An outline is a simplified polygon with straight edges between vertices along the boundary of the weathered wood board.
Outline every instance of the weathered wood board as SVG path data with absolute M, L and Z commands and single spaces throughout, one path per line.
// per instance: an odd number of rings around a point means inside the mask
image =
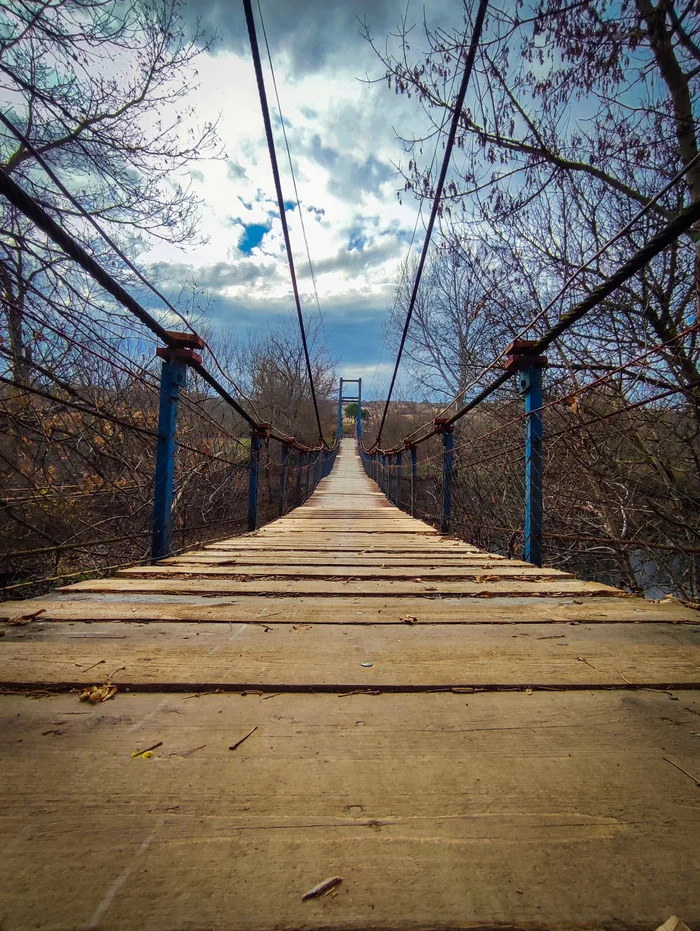
M 288 928 L 363 929 L 655 929 L 673 912 L 696 928 L 700 915 L 698 787 L 669 761 L 691 772 L 697 766 L 698 694 L 636 692 L 575 692 L 522 694 L 333 696 L 325 695 L 230 696 L 123 695 L 92 709 L 69 694 L 35 701 L 6 696 L 0 704 L 3 867 L 0 873 L 0 920 L 5 931 L 73 929 L 222 929 L 230 931 Z M 302 895 L 326 877 L 343 877 L 336 894 L 302 903 Z M 149 760 L 131 754 L 158 743 Z M 257 728 L 234 752 L 228 748 Z
M 487 598 L 492 596 L 553 595 L 590 597 L 615 595 L 615 590 L 609 586 L 566 578 L 525 581 L 502 579 L 486 582 L 430 580 L 422 581 L 398 581 L 391 579 L 356 581 L 352 579 L 335 580 L 331 573 L 325 579 L 309 580 L 292 578 L 280 581 L 261 578 L 252 581 L 238 580 L 222 581 L 205 578 L 186 579 L 170 578 L 142 579 L 137 577 L 88 580 L 57 590 L 83 592 L 116 592 L 227 594 L 311 595 L 316 594 L 346 596 L 350 595 L 371 596 L 383 595 L 387 597 L 413 595 L 433 596 L 447 594 Z
M 238 621 L 264 620 L 269 623 L 403 624 L 402 618 L 416 618 L 416 624 L 603 623 L 615 622 L 632 624 L 665 622 L 696 626 L 700 624 L 698 612 L 673 602 L 651 602 L 640 599 L 607 598 L 583 599 L 543 597 L 493 597 L 485 600 L 466 597 L 426 598 L 420 597 L 350 597 L 301 596 L 273 599 L 268 596 L 244 595 L 233 598 L 222 596 L 123 594 L 78 594 L 66 592 L 55 598 L 0 604 L 0 619 L 31 617 L 36 612 L 40 612 L 38 624 L 50 621 L 203 621 L 227 623 Z
M 193 564 L 142 566 L 125 569 L 117 573 L 117 577 L 134 578 L 160 577 L 164 578 L 211 577 L 233 577 L 241 580 L 248 577 L 278 579 L 283 577 L 328 579 L 331 574 L 334 580 L 345 578 L 355 581 L 363 579 L 416 579 L 416 567 L 368 566 L 308 566 L 292 564 L 279 565 L 219 566 L 198 563 Z M 528 564 L 510 565 L 487 563 L 476 567 L 449 566 L 445 567 L 424 566 L 418 573 L 421 579 L 439 579 L 445 581 L 465 579 L 480 581 L 499 581 L 503 579 L 525 580 L 574 579 L 574 574 L 551 569 L 541 569 Z
M 81 686 L 97 681 L 121 682 L 132 689 L 158 687 L 304 689 L 327 688 L 374 688 L 407 690 L 458 687 L 553 687 L 700 686 L 700 629 L 648 623 L 635 631 L 635 652 L 628 651 L 630 629 L 625 625 L 570 625 L 555 632 L 547 625 L 351 625 L 295 625 L 239 624 L 230 628 L 217 624 L 171 624 L 161 625 L 74 624 L 69 631 L 65 625 L 37 624 L 32 628 L 10 630 L 4 643 L 1 685 Z

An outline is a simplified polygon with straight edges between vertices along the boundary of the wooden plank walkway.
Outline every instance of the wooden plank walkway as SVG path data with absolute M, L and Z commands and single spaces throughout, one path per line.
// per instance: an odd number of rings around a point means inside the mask
M 700 928 L 700 615 L 672 601 L 653 603 L 549 569 L 540 569 L 446 538 L 391 506 L 362 470 L 352 444 L 345 440 L 334 470 L 302 508 L 256 532 L 108 579 L 82 582 L 33 601 L 0 605 L 0 742 L 0 829 L 5 857 L 0 875 L 0 929 L 357 929 L 568 928 L 653 929 L 673 913 Z M 118 686 L 114 698 L 93 706 L 79 701 L 75 690 L 108 681 Z M 303 892 L 336 874 L 343 882 L 327 896 L 302 902 Z M 148 757 L 131 754 L 157 744 Z

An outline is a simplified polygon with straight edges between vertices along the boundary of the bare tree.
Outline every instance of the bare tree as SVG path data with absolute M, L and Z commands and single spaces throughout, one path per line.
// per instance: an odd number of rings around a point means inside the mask
M 537 0 L 494 7 L 478 57 L 471 101 L 462 114 L 457 140 L 459 151 L 442 207 L 440 233 L 415 312 L 408 345 L 409 359 L 422 376 L 426 397 L 458 396 L 464 392 L 463 351 L 465 333 L 471 333 L 470 383 L 483 384 L 514 335 L 540 335 L 700 192 L 700 161 L 696 162 L 700 79 L 697 5 L 645 0 L 615 6 L 604 0 L 568 4 Z M 698 502 L 700 498 L 700 348 L 698 344 L 698 236 L 681 238 L 551 347 L 547 380 L 545 503 L 549 560 L 633 587 L 640 584 L 640 566 L 661 567 L 664 585 L 691 598 L 697 595 Z M 463 532 L 482 545 L 512 551 L 522 510 L 522 417 L 520 401 L 505 389 L 460 423 L 457 439 L 457 509 L 462 509 Z M 410 26 L 404 22 L 393 45 L 375 46 L 390 87 L 419 101 L 432 129 L 419 136 L 405 133 L 404 193 L 432 197 L 434 180 L 425 152 L 441 135 L 451 108 L 452 78 L 461 61 L 462 31 L 426 30 L 428 53 L 422 59 L 411 51 Z M 685 178 L 632 222 L 642 206 L 684 168 Z M 406 285 L 400 279 L 393 334 L 406 313 Z M 432 451 L 426 464 L 426 479 L 440 455 Z M 454 288 L 465 266 L 465 289 Z
M 219 348 L 219 357 L 225 359 L 233 372 L 235 380 L 243 387 L 253 405 L 257 417 L 263 421 L 272 423 L 287 434 L 313 445 L 317 442 L 317 430 L 303 348 L 296 317 L 291 314 L 278 317 L 266 326 L 249 331 L 244 341 L 232 343 L 224 337 L 213 336 L 214 345 Z M 330 356 L 318 317 L 307 317 L 306 325 L 314 382 L 324 433 L 330 438 L 336 426 L 333 398 L 336 390 L 335 362 Z
M 121 3 L 110 0 L 4 0 L 0 5 L 4 26 L 0 47 L 0 91 L 5 109 L 32 146 L 55 170 L 89 214 L 100 222 L 125 251 L 135 257 L 147 237 L 185 244 L 197 237 L 197 198 L 182 177 L 185 168 L 195 160 L 218 154 L 216 128 L 209 123 L 198 129 L 187 101 L 197 58 L 209 47 L 201 33 L 186 34 L 178 0 L 149 0 Z M 0 207 L 0 299 L 4 313 L 13 377 L 22 384 L 31 376 L 31 363 L 38 332 L 30 314 L 48 315 L 41 296 L 48 291 L 64 297 L 53 301 L 52 316 L 104 309 L 108 304 L 49 242 L 10 207 Z M 0 165 L 69 230 L 88 243 L 101 262 L 125 278 L 125 267 L 46 177 L 31 151 L 5 129 L 0 132 Z

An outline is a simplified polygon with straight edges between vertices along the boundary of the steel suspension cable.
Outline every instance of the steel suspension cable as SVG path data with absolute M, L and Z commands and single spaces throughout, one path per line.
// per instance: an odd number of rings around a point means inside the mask
M 130 270 L 135 274 L 139 281 L 161 300 L 166 307 L 194 334 L 199 336 L 190 322 L 154 284 L 148 280 L 145 276 L 97 221 L 70 192 L 41 154 L 31 142 L 12 122 L 6 115 L 0 112 L 0 120 L 10 131 L 38 163 L 64 196 L 83 218 L 87 220 Z M 233 385 L 236 390 L 249 404 L 258 420 L 261 420 L 253 403 L 224 370 L 212 349 L 204 339 L 200 336 L 215 365 L 221 374 Z
M 256 0 L 271 77 L 284 140 L 291 178 L 297 205 L 299 209 L 299 217 L 314 294 L 327 352 L 329 350 L 323 315 L 320 305 L 315 275 L 309 247 L 305 224 L 302 211 L 286 128 L 280 100 L 270 47 L 268 41 L 260 0 Z
M 580 303 L 560 317 L 559 321 L 538 340 L 533 343 L 529 351 L 534 355 L 539 355 L 564 332 L 634 275 L 666 247 L 700 220 L 700 200 L 692 204 L 679 214 L 628 261 L 599 285 Z M 506 370 L 500 373 L 496 378 L 450 418 L 445 421 L 446 426 L 451 426 L 486 399 L 513 376 L 514 372 Z M 435 434 L 432 429 L 413 441 L 411 445 L 418 445 Z
M 700 330 L 700 320 L 684 329 L 675 336 L 663 343 L 654 346 L 638 356 L 594 380 L 563 395 L 557 397 L 528 412 L 519 414 L 499 426 L 478 435 L 453 447 L 453 452 L 472 447 L 481 441 L 527 421 L 532 414 L 539 414 L 556 407 L 567 401 L 583 397 L 589 391 L 612 380 L 617 375 L 627 374 L 630 367 L 644 361 L 652 355 L 661 351 L 679 340 Z M 655 386 L 674 393 L 689 391 L 695 385 L 691 384 L 669 388 L 661 383 Z M 441 459 L 443 453 L 421 459 L 423 463 Z M 658 400 L 660 396 L 641 400 L 640 405 Z
M 0 169 L 0 193 L 15 207 L 27 217 L 110 294 L 134 315 L 166 345 L 173 345 L 167 330 L 103 269 L 101 265 L 60 226 L 53 218 L 2 169 Z
M 0 168 L 0 193 L 14 206 L 26 216 L 111 295 L 137 318 L 167 346 L 173 346 L 173 339 L 165 328 L 146 310 L 133 297 L 29 195 L 4 171 Z M 191 365 L 210 386 L 214 388 L 253 429 L 257 429 L 259 425 L 202 365 Z
M 545 316 L 564 295 L 567 289 L 583 271 L 587 269 L 595 260 L 603 256 L 606 251 L 620 239 L 632 230 L 634 226 L 665 194 L 669 193 L 700 160 L 700 152 L 685 166 L 659 191 L 649 199 L 630 221 L 609 239 L 588 259 L 579 265 L 568 277 L 557 293 L 516 335 L 514 339 L 520 339 L 538 322 Z M 440 412 L 438 416 L 444 416 L 458 399 L 464 396 L 468 390 L 476 385 L 490 372 L 494 370 L 497 365 L 506 355 L 504 350 L 487 365 L 471 383 L 461 390 Z M 412 432 L 406 439 L 410 439 L 415 433 L 428 427 L 429 422 Z
M 433 229 L 439 209 L 443 190 L 459 123 L 461 118 L 465 98 L 473 68 L 482 31 L 489 0 L 480 0 L 460 87 L 454 107 L 454 111 L 446 146 L 442 165 L 436 188 L 423 247 L 421 253 L 394 369 L 378 432 L 372 448 L 379 448 L 380 442 L 399 368 L 415 305 Z
M 113 415 L 98 408 L 65 399 L 44 391 L 33 386 L 25 385 L 0 374 L 0 383 L 17 389 L 21 392 L 27 392 L 55 403 L 67 407 L 92 415 L 99 419 L 106 420 L 133 431 L 157 439 L 159 435 L 157 431 L 135 425 Z M 59 386 L 76 397 L 80 396 L 64 385 Z
M 297 315 L 314 409 L 319 439 L 323 446 L 327 445 L 323 436 L 309 352 L 296 275 L 281 183 L 263 75 L 251 0 L 243 0 L 244 9 L 251 48 L 265 131 L 280 215 Z
M 391 317 L 394 313 L 399 299 L 395 293 L 389 320 L 384 331 L 382 345 L 370 386 L 368 396 L 371 396 L 376 383 L 377 375 L 386 346 L 388 340 Z M 418 225 L 422 218 L 423 206 L 426 195 L 419 194 L 419 205 L 411 237 L 404 262 L 404 267 L 407 271 Z M 432 175 L 437 155 L 441 135 L 449 119 L 447 114 L 436 130 L 435 146 L 428 171 L 428 176 Z M 450 86 L 449 97 L 453 93 L 457 75 L 456 69 Z M 466 39 L 466 32 L 463 43 Z

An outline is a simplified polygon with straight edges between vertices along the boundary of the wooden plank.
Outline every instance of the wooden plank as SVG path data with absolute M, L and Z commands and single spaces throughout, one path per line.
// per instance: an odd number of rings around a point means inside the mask
M 433 567 L 481 567 L 497 563 L 504 566 L 530 566 L 526 562 L 518 560 L 508 560 L 504 557 L 479 553 L 447 556 L 439 555 L 429 558 L 425 555 L 421 558 L 413 556 L 379 555 L 366 556 L 342 554 L 324 554 L 300 555 L 296 553 L 289 553 L 285 564 L 293 563 L 298 566 L 406 566 L 417 568 L 428 566 Z M 268 555 L 264 552 L 232 554 L 225 551 L 210 550 L 190 553 L 164 559 L 158 562 L 158 566 L 193 565 L 204 564 L 215 565 L 258 566 L 281 565 L 280 555 Z
M 527 564 L 519 566 L 504 566 L 497 563 L 468 568 L 458 566 L 440 567 L 424 566 L 419 569 L 414 567 L 342 565 L 330 566 L 307 566 L 299 564 L 211 566 L 199 562 L 193 565 L 182 563 L 177 565 L 160 563 L 154 566 L 131 567 L 118 572 L 117 577 L 138 578 L 156 577 L 169 578 L 203 577 L 268 578 L 278 578 L 287 577 L 317 579 L 404 579 L 415 580 L 418 575 L 421 579 L 493 581 L 508 579 L 527 581 L 574 578 L 573 574 L 551 569 L 541 569 Z
M 323 539 L 319 541 L 306 539 L 289 541 L 263 541 L 258 538 L 241 538 L 241 542 L 235 543 L 224 541 L 205 545 L 201 550 L 189 551 L 205 554 L 212 550 L 235 554 L 239 553 L 244 554 L 255 553 L 293 556 L 300 553 L 323 554 L 328 557 L 329 552 L 343 558 L 354 555 L 396 555 L 426 556 L 428 559 L 439 555 L 454 556 L 479 554 L 496 558 L 502 558 L 495 554 L 491 554 L 472 547 L 459 547 L 428 545 L 418 542 L 399 543 L 369 536 L 361 538 L 359 542 L 348 541 L 347 545 L 336 543 L 331 550 L 328 545 L 329 541 Z
M 350 526 L 341 526 L 345 521 L 338 520 L 319 523 L 312 528 L 298 525 L 289 525 L 278 528 L 266 527 L 256 532 L 259 537 L 283 537 L 291 539 L 298 534 L 302 534 L 317 538 L 326 535 L 330 538 L 329 543 L 341 535 L 354 534 L 359 538 L 364 534 L 367 540 L 370 536 L 396 537 L 398 539 L 409 537 L 416 541 L 423 537 L 429 537 L 438 532 L 434 529 L 422 531 L 411 530 L 407 525 L 395 523 L 380 526 L 373 524 L 364 528 L 357 522 L 347 522 Z
M 518 596 L 531 594 L 592 596 L 621 594 L 609 586 L 564 578 L 560 581 L 523 582 L 506 580 L 488 583 L 435 581 L 415 582 L 388 580 L 369 580 L 356 582 L 352 580 L 330 581 L 314 581 L 299 579 L 290 579 L 282 581 L 221 581 L 209 579 L 142 579 L 131 577 L 88 580 L 57 589 L 61 591 L 183 594 L 262 594 L 279 595 L 316 594 L 345 596 L 352 595 L 381 595 L 386 597 L 412 595 L 433 597 L 437 595 L 451 594 L 485 598 L 509 595 Z
M 131 689 L 156 687 L 160 692 L 176 688 L 355 689 L 422 689 L 463 687 L 567 687 L 586 688 L 642 686 L 658 688 L 700 686 L 700 641 L 692 628 L 662 624 L 570 626 L 554 635 L 550 625 L 359 625 L 290 625 L 240 624 L 232 630 L 219 624 L 120 624 L 118 630 L 110 623 L 86 625 L 38 624 L 28 631 L 16 627 L 6 633 L 0 654 L 0 684 L 13 685 L 79 687 L 93 682 L 112 681 Z
M 429 534 L 391 533 L 330 532 L 326 531 L 317 533 L 305 532 L 302 540 L 302 531 L 287 533 L 280 532 L 264 536 L 262 531 L 257 531 L 254 538 L 240 538 L 260 541 L 265 549 L 269 543 L 289 549 L 313 545 L 317 548 L 321 545 L 327 552 L 329 543 L 334 548 L 357 549 L 361 550 L 371 548 L 386 550 L 406 547 L 419 549 L 434 539 L 439 546 L 441 541 Z
M 700 914 L 700 886 L 697 882 L 698 789 L 664 757 L 692 772 L 698 763 L 696 697 L 686 692 L 675 702 L 651 693 L 543 694 L 486 695 L 279 696 L 272 700 L 215 694 L 191 700 L 180 696 L 120 695 L 106 705 L 88 709 L 68 695 L 33 702 L 6 696 L 0 704 L 5 745 L 0 776 L 3 801 L 0 824 L 5 854 L 0 879 L 3 922 L 6 929 L 133 928 L 167 931 L 177 928 L 294 929 L 561 928 L 655 929 L 673 910 L 695 928 Z M 301 895 L 330 874 L 343 877 L 337 895 L 302 903 Z M 150 760 L 132 759 L 130 753 L 160 741 Z M 227 748 L 256 725 L 257 731 L 234 753 Z
M 280 520 L 269 523 L 256 531 L 258 535 L 267 535 L 271 533 L 281 531 L 302 530 L 314 533 L 323 532 L 323 524 L 327 523 L 334 531 L 343 531 L 368 533 L 376 529 L 383 532 L 403 532 L 408 533 L 437 535 L 438 531 L 433 527 L 402 514 L 391 520 L 371 514 L 367 517 L 355 519 L 350 517 L 339 517 L 335 518 L 320 516 L 294 516 L 290 515 Z
M 48 621 L 204 621 L 225 623 L 262 620 L 270 624 L 365 624 L 404 624 L 402 617 L 416 617 L 418 624 L 461 624 L 560 623 L 583 622 L 588 624 L 616 622 L 633 623 L 664 622 L 700 626 L 699 613 L 672 601 L 656 603 L 639 599 L 607 598 L 603 596 L 574 600 L 563 598 L 494 597 L 489 599 L 459 598 L 393 598 L 371 597 L 353 598 L 310 596 L 286 598 L 246 595 L 230 599 L 223 597 L 170 596 L 137 594 L 80 596 L 67 593 L 20 602 L 0 603 L 0 619 L 26 617 L 40 610 L 39 624 Z
M 283 523 L 287 525 L 288 521 L 310 521 L 343 519 L 357 521 L 395 521 L 399 520 L 405 524 L 409 520 L 404 512 L 394 508 L 368 507 L 355 505 L 354 507 L 341 509 L 322 506 L 303 508 L 289 514 L 284 518 L 265 526 L 270 527 Z
M 700 624 L 697 612 L 671 601 L 659 603 L 628 599 L 598 597 L 573 600 L 561 597 L 494 597 L 486 600 L 467 597 L 425 598 L 340 597 L 300 596 L 288 598 L 271 598 L 267 596 L 243 595 L 232 598 L 225 596 L 170 595 L 137 593 L 122 595 L 99 594 L 85 595 L 69 591 L 20 602 L 0 603 L 0 620 L 28 616 L 40 611 L 42 620 L 157 620 L 161 610 L 163 620 L 203 620 L 222 621 L 270 618 L 276 623 L 389 623 L 400 623 L 404 616 L 418 616 L 418 623 L 509 623 L 568 622 L 605 623 L 609 621 L 635 623 L 658 622 Z
M 436 553 L 455 554 L 488 552 L 464 543 L 440 538 L 405 535 L 407 539 L 385 538 L 377 539 L 371 547 L 373 551 L 390 553 L 395 552 Z M 309 541 L 295 537 L 286 542 L 275 538 L 264 539 L 256 534 L 208 543 L 197 552 L 205 552 L 209 549 L 221 549 L 235 551 L 263 550 L 299 552 L 309 548 L 328 552 L 327 545 L 313 546 L 320 535 L 322 545 L 326 538 L 324 535 L 311 534 Z M 334 553 L 362 553 L 374 539 L 373 534 L 351 534 L 341 540 L 335 539 Z

